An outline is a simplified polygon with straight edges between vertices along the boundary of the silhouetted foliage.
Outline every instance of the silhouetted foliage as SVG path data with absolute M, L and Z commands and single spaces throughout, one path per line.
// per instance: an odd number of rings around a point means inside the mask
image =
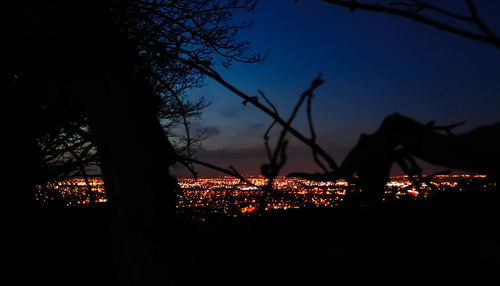
M 455 266 L 464 271 L 463 262 L 479 260 L 482 264 L 473 268 L 479 274 L 485 264 L 487 270 L 496 266 L 492 257 L 467 248 L 463 258 L 454 251 L 470 239 L 482 240 L 469 234 L 477 220 L 491 229 L 496 211 L 493 207 L 478 211 L 467 204 L 497 201 L 498 195 L 489 193 L 480 198 L 469 193 L 459 194 L 454 202 L 427 201 L 417 206 L 412 202 L 390 203 L 386 208 L 367 213 L 346 206 L 331 212 L 306 210 L 285 216 L 278 213 L 250 219 L 240 224 L 233 221 L 201 225 L 196 222 L 178 222 L 174 216 L 174 195 L 178 188 L 168 169 L 176 160 L 182 160 L 189 168 L 192 162 L 215 168 L 245 180 L 234 168 L 225 169 L 191 159 L 192 137 L 189 133 L 189 118 L 198 114 L 205 101 L 189 102 L 186 97 L 187 89 L 201 85 L 202 76 L 209 76 L 243 99 L 243 104 L 255 106 L 274 119 L 269 129 L 279 125 L 283 128 L 273 149 L 268 130 L 263 137 L 270 161 L 262 166 L 262 172 L 271 183 L 287 160 L 287 136 L 293 136 L 311 148 L 312 156 L 323 172 L 323 178 L 347 177 L 356 181 L 364 191 L 358 203 L 380 195 L 391 165 L 396 162 L 418 183 L 423 179 L 412 155 L 442 165 L 498 174 L 498 125 L 480 128 L 466 134 L 452 135 L 450 126 L 425 125 L 399 115 L 389 116 L 375 134 L 365 135 L 340 166 L 317 144 L 311 113 L 312 94 L 323 81 L 319 76 L 300 97 L 290 117 L 286 120 L 265 94 L 259 92 L 260 97 L 249 96 L 224 80 L 216 70 L 217 60 L 224 67 L 229 67 L 232 61 L 257 63 L 261 57 L 246 56 L 247 42 L 238 43 L 235 37 L 238 30 L 248 26 L 232 23 L 232 12 L 253 10 L 254 2 L 245 0 L 223 1 L 196 0 L 136 1 L 87 1 L 76 7 L 66 1 L 20 1 L 7 3 L 6 51 L 2 56 L 2 87 L 10 109 L 14 112 L 5 137 L 15 158 L 7 158 L 10 174 L 22 172 L 25 179 L 7 187 L 17 192 L 8 192 L 7 203 L 13 202 L 13 217 L 8 225 L 9 247 L 15 252 L 11 261 L 23 275 L 16 276 L 18 284 L 79 285 L 152 285 L 171 284 L 183 273 L 186 284 L 206 283 L 239 284 L 244 270 L 251 269 L 261 274 L 242 283 L 249 284 L 260 282 L 270 273 L 277 279 L 286 275 L 286 282 L 295 282 L 293 274 L 311 282 L 307 275 L 321 270 L 321 277 L 332 279 L 328 271 L 334 269 L 351 279 L 360 271 L 352 263 L 370 274 L 383 272 L 385 266 L 396 268 L 402 260 L 414 269 L 434 255 L 442 261 L 430 261 L 433 267 L 442 267 L 441 263 L 452 263 L 443 271 L 436 271 L 446 278 Z M 95 208 L 85 213 L 78 209 L 40 208 L 32 203 L 33 187 L 50 179 L 85 174 L 90 164 L 100 164 L 110 201 L 105 209 Z M 186 158 L 176 155 L 159 120 L 164 119 L 167 126 L 184 125 L 186 132 Z M 423 10 L 443 11 L 421 1 L 391 4 L 410 18 L 423 20 L 419 14 Z M 471 1 L 467 1 L 473 14 L 469 19 L 487 35 L 471 35 L 461 31 L 456 33 L 497 45 L 496 38 L 482 27 Z M 306 103 L 310 135 L 304 135 L 291 125 L 303 103 Z M 389 248 L 387 241 L 399 240 L 415 243 L 418 247 Z M 426 235 L 440 233 L 454 241 L 430 241 Z M 488 142 L 488 148 L 470 149 L 474 142 Z M 326 244 L 327 251 L 310 251 L 321 243 Z M 360 1 L 343 1 L 355 10 Z M 232 270 L 227 276 L 216 276 L 221 269 Z M 288 250 L 267 260 L 265 254 Z M 470 217 L 459 216 L 463 209 L 470 210 Z M 195 269 L 207 276 L 192 275 L 193 263 Z M 215 235 L 213 225 L 224 230 Z M 447 215 L 459 217 L 449 221 Z M 319 243 L 317 237 L 327 237 Z M 443 226 L 454 228 L 448 232 Z M 242 266 L 235 262 L 242 258 Z
M 487 174 L 490 179 L 498 181 L 499 168 L 497 163 L 500 159 L 500 151 L 497 147 L 500 143 L 500 123 L 489 126 L 481 126 L 469 132 L 455 135 L 451 133 L 450 129 L 455 126 L 435 126 L 433 122 L 422 124 L 398 114 L 394 114 L 387 117 L 375 133 L 368 135 L 363 134 L 356 145 L 347 156 L 340 167 L 341 176 L 354 180 L 361 190 L 365 190 L 362 194 L 361 202 L 380 200 L 384 191 L 384 187 L 388 180 L 393 163 L 397 163 L 410 177 L 417 189 L 422 182 L 429 183 L 429 178 L 424 178 L 421 173 L 422 169 L 417 164 L 413 156 L 446 168 L 463 170 L 473 172 Z M 445 131 L 444 135 L 441 130 Z
M 222 66 L 229 67 L 232 61 L 247 62 L 258 62 L 263 59 L 259 56 L 246 56 L 248 42 L 237 42 L 235 38 L 238 31 L 247 27 L 249 23 L 238 24 L 231 20 L 233 12 L 250 11 L 254 8 L 255 1 L 126 1 L 120 3 L 110 2 L 102 5 L 103 17 L 109 17 L 109 26 L 134 46 L 136 59 L 131 67 L 138 76 L 143 77 L 151 94 L 159 95 L 160 100 L 155 99 L 159 116 L 166 131 L 178 148 L 178 153 L 192 158 L 192 150 L 205 138 L 204 134 L 192 134 L 189 127 L 190 118 L 199 116 L 201 110 L 209 104 L 202 98 L 193 103 L 185 93 L 188 89 L 202 85 L 203 74 L 175 57 L 180 57 L 191 62 L 210 65 L 220 62 Z M 86 176 L 86 170 L 93 165 L 98 165 L 99 161 L 89 130 L 86 116 L 73 98 L 66 96 L 51 97 L 46 94 L 35 100 L 43 111 L 37 118 L 41 125 L 50 126 L 50 130 L 42 131 L 38 141 L 45 155 L 45 161 L 47 180 L 57 178 L 81 175 Z M 26 81 L 22 72 L 11 71 L 16 83 L 30 85 Z M 179 126 L 185 127 L 179 130 Z
M 35 280 L 37 284 L 66 285 L 97 283 L 124 285 L 157 285 L 172 280 L 167 253 L 174 212 L 174 198 L 177 185 L 167 169 L 174 163 L 175 154 L 160 123 L 159 116 L 172 121 L 182 116 L 184 123 L 204 105 L 204 101 L 189 103 L 182 92 L 200 83 L 201 73 L 177 58 L 188 59 L 207 66 L 219 58 L 227 68 L 232 61 L 256 62 L 258 57 L 245 57 L 246 42 L 236 43 L 236 31 L 246 26 L 231 23 L 232 12 L 253 9 L 253 1 L 232 1 L 93 1 L 77 4 L 64 1 L 20 1 L 7 3 L 5 9 L 8 27 L 5 36 L 7 51 L 2 55 L 3 67 L 4 95 L 13 114 L 7 134 L 12 146 L 9 150 L 18 156 L 6 162 L 14 171 L 22 173 L 24 181 L 11 188 L 13 195 L 9 200 L 19 207 L 12 231 L 14 248 L 22 248 L 21 257 L 35 257 L 34 262 L 18 268 L 25 273 L 36 271 L 36 275 L 22 277 Z M 102 276 L 80 276 L 66 268 L 59 273 L 59 259 L 71 258 L 73 263 L 83 256 L 69 254 L 63 245 L 71 245 L 71 240 L 63 237 L 61 246 L 45 248 L 26 243 L 30 238 L 48 235 L 46 241 L 50 242 L 66 231 L 65 218 L 71 210 L 39 208 L 32 204 L 34 186 L 55 178 L 85 174 L 89 165 L 99 163 L 109 197 L 106 213 L 95 207 L 101 221 L 110 223 L 98 228 L 110 246 L 104 250 L 110 257 L 93 250 L 85 257 L 94 259 L 105 258 L 104 268 L 113 271 Z M 46 264 L 42 263 L 44 257 L 52 257 Z M 93 281 L 81 281 L 79 277 Z

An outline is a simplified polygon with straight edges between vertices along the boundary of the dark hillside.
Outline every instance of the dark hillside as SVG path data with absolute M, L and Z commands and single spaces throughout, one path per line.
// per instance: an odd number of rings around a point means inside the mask
M 333 209 L 284 211 L 269 213 L 264 216 L 230 221 L 192 223 L 189 227 L 184 225 L 177 242 L 180 252 L 179 259 L 176 264 L 182 285 L 253 285 L 268 282 L 283 284 L 301 281 L 309 285 L 323 285 L 322 281 L 335 282 L 341 280 L 372 282 L 409 281 L 420 279 L 424 281 L 496 281 L 496 274 L 500 269 L 500 239 L 498 234 L 496 217 L 500 217 L 497 205 L 499 195 L 494 193 L 468 193 L 464 192 L 438 196 L 428 201 L 394 201 L 370 210 Z

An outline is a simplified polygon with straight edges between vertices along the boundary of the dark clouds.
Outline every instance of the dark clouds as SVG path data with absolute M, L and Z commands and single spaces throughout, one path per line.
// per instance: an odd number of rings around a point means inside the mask
M 195 121 L 191 123 L 191 129 L 195 131 L 197 133 L 204 133 L 210 137 L 214 137 L 220 135 L 221 133 L 221 131 L 219 127 L 211 125 L 209 125 L 207 126 L 202 123 L 203 122 Z
M 197 131 L 201 132 L 205 132 L 209 137 L 213 137 L 221 134 L 221 132 L 219 128 L 215 126 L 209 126 L 207 127 L 198 129 Z

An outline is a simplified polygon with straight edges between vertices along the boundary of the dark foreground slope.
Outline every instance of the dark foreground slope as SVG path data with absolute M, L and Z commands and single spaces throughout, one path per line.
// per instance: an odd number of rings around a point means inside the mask
M 471 193 L 462 192 L 444 194 L 425 201 L 394 201 L 369 209 L 338 208 L 334 209 L 306 209 L 271 212 L 261 216 L 235 218 L 213 217 L 203 221 L 179 217 L 176 225 L 173 229 L 168 254 L 176 285 L 332 285 L 342 282 L 352 284 L 361 282 L 372 283 L 376 282 L 406 284 L 410 282 L 472 282 L 476 285 L 495 285 L 499 283 L 500 263 L 500 238 L 498 232 L 499 203 L 500 196 L 494 192 Z M 113 285 L 113 267 L 110 242 L 106 239 L 106 228 L 105 209 L 66 209 L 47 213 L 37 218 L 40 222 L 37 237 L 26 238 L 31 258 L 22 261 L 38 265 L 36 273 L 31 273 L 31 277 L 41 285 Z
M 270 283 L 281 285 L 298 282 L 305 285 L 330 285 L 340 281 L 361 282 L 394 282 L 401 283 L 418 281 L 425 282 L 498 282 L 500 270 L 500 238 L 498 233 L 499 197 L 496 193 L 456 193 L 438 196 L 428 201 L 394 201 L 369 210 L 335 209 L 283 211 L 237 221 L 194 223 L 185 226 L 176 244 L 180 246 L 181 251 L 177 267 L 181 285 L 266 285 Z

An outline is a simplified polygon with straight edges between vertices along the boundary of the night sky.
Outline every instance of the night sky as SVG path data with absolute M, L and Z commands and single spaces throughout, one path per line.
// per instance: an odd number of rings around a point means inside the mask
M 481 125 L 499 122 L 500 90 L 500 48 L 447 33 L 414 21 L 385 14 L 361 11 L 351 12 L 347 9 L 319 1 L 300 1 L 262 0 L 252 14 L 253 26 L 240 34 L 240 38 L 251 43 L 250 53 L 268 54 L 263 64 L 234 64 L 229 70 L 217 69 L 228 81 L 248 94 L 258 96 L 257 90 L 262 90 L 278 108 L 281 115 L 286 119 L 300 95 L 320 72 L 325 83 L 316 91 L 313 106 L 314 119 L 319 142 L 339 164 L 347 153 L 355 144 L 360 134 L 374 132 L 386 116 L 395 112 L 411 117 L 423 123 L 433 120 L 438 124 L 446 125 L 466 120 L 467 124 L 458 128 L 457 132 L 467 131 Z M 199 119 L 192 122 L 192 130 L 206 129 L 210 135 L 196 155 L 200 159 L 224 167 L 232 165 L 243 174 L 257 174 L 266 159 L 262 137 L 271 120 L 261 111 L 250 105 L 244 106 L 241 99 L 210 79 L 206 79 L 203 87 L 189 91 L 189 96 L 196 98 L 202 96 L 212 102 Z M 288 162 L 282 172 L 299 171 L 312 172 L 317 171 L 308 149 L 298 141 L 291 139 Z M 500 33 L 500 3 L 496 1 L 477 1 L 480 16 L 496 33 Z M 302 113 L 293 125 L 308 134 L 304 108 Z M 459 12 L 463 1 L 440 1 Z M 222 173 L 199 167 L 198 171 L 204 176 L 220 175 Z M 174 173 L 180 175 L 188 174 L 176 167 Z M 432 167 L 424 166 L 426 171 L 435 171 Z

